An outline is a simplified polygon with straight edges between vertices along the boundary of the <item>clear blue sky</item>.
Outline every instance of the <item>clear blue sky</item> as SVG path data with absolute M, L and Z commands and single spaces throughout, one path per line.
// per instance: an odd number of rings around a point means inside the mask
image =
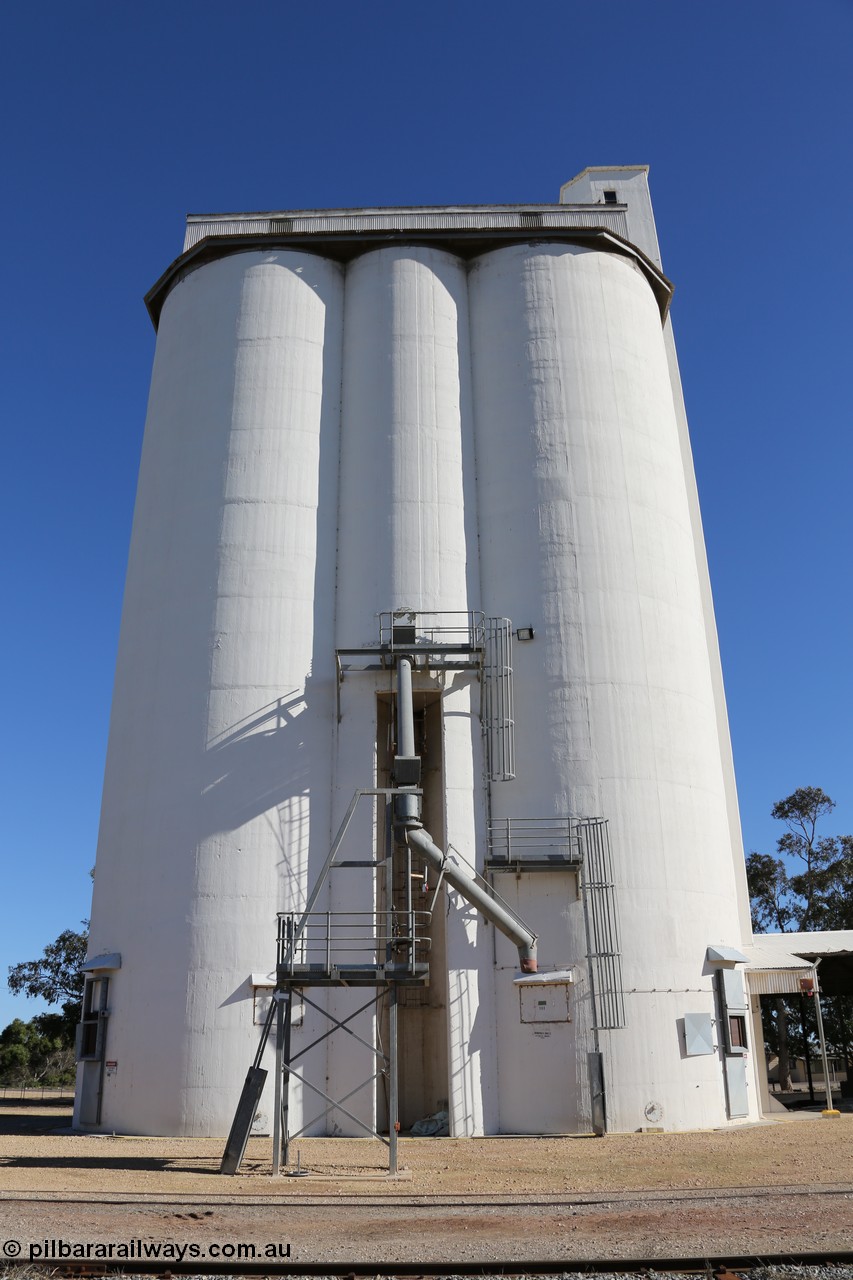
M 556 201 L 560 185 L 587 165 L 649 163 L 665 271 L 676 284 L 674 313 L 716 600 L 746 848 L 774 848 L 770 805 L 799 785 L 820 785 L 836 799 L 835 830 L 853 830 L 851 726 L 851 243 L 850 76 L 853 12 L 850 0 L 724 0 L 703 4 L 681 0 L 542 0 L 534 5 L 437 0 L 427 5 L 192 0 L 127 4 L 47 1 L 0 10 L 4 249 L 0 410 L 3 433 L 3 790 L 1 974 L 87 915 L 123 581 L 154 337 L 141 297 L 181 249 L 185 212 L 465 202 Z M 0 1025 L 40 1007 L 9 995 L 0 991 Z

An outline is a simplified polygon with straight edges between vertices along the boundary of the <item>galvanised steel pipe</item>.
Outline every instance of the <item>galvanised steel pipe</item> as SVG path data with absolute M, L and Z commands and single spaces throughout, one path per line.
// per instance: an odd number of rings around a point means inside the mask
M 450 862 L 420 823 L 419 796 L 402 793 L 396 800 L 396 826 L 400 838 L 424 857 L 454 888 L 517 946 L 523 973 L 537 972 L 536 936 L 519 920 L 507 911 L 458 865 Z M 412 679 L 413 658 L 401 655 L 397 662 L 397 751 L 400 756 L 413 757 L 416 753 L 415 748 Z
M 525 973 L 537 973 L 537 938 L 521 921 L 508 912 L 458 865 L 450 861 L 416 819 L 416 825 L 405 825 L 405 838 L 410 847 L 416 850 L 432 865 L 443 874 L 445 880 L 460 893 L 498 929 L 518 947 L 521 971 Z
M 397 755 L 403 757 L 412 757 L 416 755 L 415 745 L 412 676 L 413 659 L 409 656 L 400 656 L 397 661 Z M 398 797 L 396 804 L 397 820 L 406 823 L 410 821 L 417 822 L 420 816 L 420 804 L 418 795 L 408 795 L 404 793 Z

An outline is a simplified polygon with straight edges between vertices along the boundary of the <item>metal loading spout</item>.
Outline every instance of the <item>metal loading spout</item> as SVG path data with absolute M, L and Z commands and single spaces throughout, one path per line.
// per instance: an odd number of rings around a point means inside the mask
M 521 920 L 494 898 L 461 867 L 451 862 L 424 829 L 420 820 L 420 803 L 417 794 L 403 794 L 397 797 L 395 808 L 395 828 L 399 838 L 418 851 L 437 871 L 454 888 L 517 946 L 522 973 L 537 973 L 536 937 Z M 398 762 L 416 760 L 412 687 L 413 658 L 401 655 L 397 663 L 397 738 Z
M 525 973 L 537 973 L 537 940 L 535 935 L 516 917 L 491 896 L 459 866 L 449 860 L 419 823 L 415 825 L 400 824 L 401 832 L 409 846 L 418 851 L 444 878 L 456 890 L 518 947 L 521 971 Z

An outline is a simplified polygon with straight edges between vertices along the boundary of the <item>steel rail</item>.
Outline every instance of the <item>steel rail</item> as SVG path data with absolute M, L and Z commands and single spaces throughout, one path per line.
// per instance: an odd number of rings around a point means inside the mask
M 815 1266 L 843 1267 L 848 1275 L 853 1271 L 853 1251 L 795 1252 L 748 1254 L 715 1254 L 657 1258 L 569 1258 L 536 1260 L 430 1262 L 294 1262 L 286 1266 L 271 1266 L 269 1261 L 216 1261 L 216 1265 L 207 1266 L 207 1259 L 184 1262 L 168 1260 L 167 1265 L 148 1265 L 138 1258 L 124 1263 L 120 1260 L 55 1260 L 49 1269 L 64 1276 L 132 1275 L 162 1277 L 182 1275 L 291 1277 L 295 1276 L 338 1277 L 419 1277 L 426 1280 L 457 1276 L 512 1276 L 522 1280 L 558 1275 L 593 1274 L 602 1273 L 648 1277 L 650 1273 L 700 1275 L 712 1280 L 734 1274 L 748 1280 L 750 1273 L 758 1269 Z M 19 1267 L 33 1268 L 29 1258 L 3 1259 L 9 1274 Z
M 373 1209 L 404 1209 L 408 1211 L 433 1211 L 437 1209 L 542 1208 L 547 1209 L 592 1208 L 626 1204 L 688 1204 L 729 1199 L 735 1201 L 806 1198 L 853 1197 L 853 1184 L 832 1184 L 824 1187 L 806 1186 L 702 1188 L 679 1191 L 660 1190 L 560 1193 L 532 1195 L 473 1193 L 456 1194 L 412 1191 L 404 1195 L 375 1193 L 302 1191 L 277 1192 L 262 1196 L 225 1192 L 185 1193 L 177 1197 L 170 1193 L 132 1192 L 83 1194 L 63 1191 L 33 1194 L 0 1191 L 0 1205 L 75 1205 L 146 1208 L 210 1206 L 220 1208 L 282 1208 L 305 1209 L 330 1207 Z M 348 1181 L 347 1176 L 323 1175 L 323 1182 Z M 376 1173 L 375 1182 L 384 1181 L 388 1174 Z

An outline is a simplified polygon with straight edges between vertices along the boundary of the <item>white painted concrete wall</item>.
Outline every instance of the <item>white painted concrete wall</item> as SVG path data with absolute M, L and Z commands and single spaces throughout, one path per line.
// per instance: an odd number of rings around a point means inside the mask
M 686 1011 L 713 1009 L 710 974 L 703 972 L 707 943 L 740 937 L 718 732 L 686 483 L 659 314 L 643 276 L 624 258 L 570 247 L 542 245 L 500 249 L 478 260 L 470 278 L 483 606 L 537 629 L 537 641 L 515 647 L 517 781 L 493 786 L 493 813 L 502 816 L 603 815 L 610 820 L 621 918 L 629 1026 L 603 1036 L 610 1123 L 619 1130 L 641 1127 L 649 1103 L 660 1102 L 667 1125 L 678 1128 L 724 1120 L 719 1063 L 712 1057 L 682 1060 L 676 1021 Z M 536 1128 L 548 1107 L 537 1092 L 527 1103 L 525 1127 Z M 579 911 L 574 912 L 573 959 L 583 959 L 585 945 Z M 516 1015 L 509 995 L 499 1010 L 499 1028 L 509 1027 Z M 515 1053 L 505 1047 L 501 1055 L 502 1074 Z M 529 1053 L 541 1057 L 541 1046 L 530 1037 Z
M 471 448 L 470 401 L 463 421 L 463 392 L 467 392 L 467 284 L 464 265 L 451 255 L 434 249 L 393 247 L 365 254 L 347 268 L 339 554 L 336 632 L 340 646 L 376 642 L 379 611 L 405 607 L 426 611 L 469 608 L 468 551 L 476 555 L 475 525 L 466 521 L 465 496 L 471 481 L 463 469 L 463 453 Z M 476 560 L 471 558 L 471 570 L 476 576 Z
M 585 203 L 604 206 L 606 190 L 615 191 L 618 203 L 627 205 L 628 238 L 658 266 L 662 265 L 655 221 L 648 184 L 648 166 L 589 167 L 561 187 L 560 202 L 564 204 Z
M 601 1034 L 611 1128 L 641 1128 L 653 1103 L 666 1128 L 725 1123 L 722 1066 L 717 1056 L 685 1058 L 680 1018 L 714 1008 L 705 947 L 742 940 L 744 897 L 733 825 L 733 778 L 703 548 L 674 352 L 647 281 L 629 259 L 572 245 L 506 246 L 467 264 L 438 248 L 394 246 L 368 251 L 344 268 L 305 252 L 239 253 L 196 269 L 173 288 L 162 311 L 125 602 L 93 907 L 92 952 L 120 951 L 123 968 L 114 976 L 104 1127 L 140 1132 L 226 1133 L 255 1043 L 249 974 L 272 969 L 275 911 L 301 906 L 355 789 L 375 784 L 377 695 L 390 689 L 389 675 L 347 675 L 336 718 L 334 648 L 374 643 L 380 610 L 484 610 L 536 628 L 536 641 L 514 647 L 517 780 L 486 785 L 476 679 L 466 673 L 415 684 L 442 693 L 443 835 L 479 870 L 486 854 L 486 817 L 604 816 L 610 820 L 621 920 L 628 1027 Z M 576 968 L 568 1021 L 537 1028 L 520 1022 L 515 951 L 453 894 L 447 916 L 449 1100 L 453 1133 L 582 1131 L 591 1123 L 586 1054 L 594 1047 L 583 913 L 571 873 L 514 878 L 506 893 L 543 938 L 543 963 Z M 315 1052 L 308 1071 L 338 1097 L 375 1069 L 369 1051 L 339 1036 Z M 369 874 L 334 871 L 326 900 L 332 908 L 372 910 L 375 890 Z M 652 253 L 645 170 L 598 172 L 637 205 L 639 246 Z M 372 807 L 365 801 L 351 830 L 349 857 L 372 856 L 377 846 Z M 347 1105 L 372 1125 L 376 1098 L 368 1088 Z M 292 1128 L 323 1109 L 295 1094 Z M 361 1131 L 338 1113 L 315 1130 Z M 326 1025 L 309 1011 L 296 1045 Z M 329 1009 L 346 1015 L 352 1000 L 333 992 Z M 370 1040 L 375 1019 L 365 1014 L 357 1030 Z
M 146 1133 L 225 1134 L 255 1045 L 250 974 L 274 968 L 275 912 L 302 904 L 308 865 L 323 857 L 328 844 L 330 791 L 311 784 L 331 771 L 334 718 L 334 535 L 316 512 L 336 509 L 343 288 L 341 269 L 312 255 L 280 251 L 230 256 L 186 277 L 168 297 L 160 325 L 127 580 L 94 891 L 91 954 L 115 949 L 123 958 L 111 988 L 108 1057 L 119 1065 L 105 1085 L 103 1128 Z
M 381 611 L 402 608 L 438 613 L 477 607 L 476 517 L 468 345 L 467 280 L 464 265 L 452 255 L 429 248 L 393 247 L 365 254 L 348 267 L 346 285 L 336 638 L 340 648 L 376 642 Z M 455 910 L 448 919 L 447 950 L 454 983 L 450 1016 L 454 1122 L 459 1131 L 482 1130 L 479 1083 L 472 1084 L 460 1061 L 479 1007 L 476 973 L 467 975 L 470 922 Z M 444 770 L 448 783 L 446 812 L 455 843 L 474 852 L 478 845 L 477 815 L 484 811 L 479 771 L 473 786 L 470 679 L 459 678 L 445 709 Z M 335 771 L 335 811 L 343 813 L 356 787 L 372 784 L 366 767 L 375 747 L 377 691 L 390 688 L 390 677 L 359 676 L 344 679 Z M 370 1056 L 356 1049 L 351 1061 L 330 1049 L 328 1070 L 332 1093 L 342 1097 L 351 1071 L 366 1075 Z M 367 880 L 339 871 L 334 880 L 338 906 L 358 898 L 363 910 L 371 907 Z M 353 834 L 367 848 L 374 838 L 366 804 Z M 344 995 L 335 1004 L 342 1011 L 347 1001 Z
M 703 602 L 703 616 L 715 702 L 719 744 L 725 787 L 733 871 L 737 887 L 741 936 L 745 942 L 751 937 L 750 909 L 735 776 L 718 639 L 716 629 L 710 579 L 683 392 L 671 318 L 668 314 L 663 331 L 690 512 L 698 579 Z M 561 203 L 586 202 L 601 204 L 605 189 L 615 190 L 620 204 L 625 204 L 628 238 L 661 268 L 662 263 L 648 179 L 649 166 L 590 167 L 561 187 Z

